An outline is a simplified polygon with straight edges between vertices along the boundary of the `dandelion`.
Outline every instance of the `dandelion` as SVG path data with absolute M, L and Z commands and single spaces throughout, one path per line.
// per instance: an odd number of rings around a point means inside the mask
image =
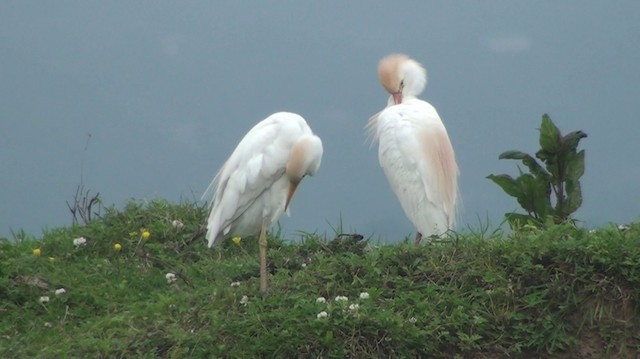
M 317 319 L 321 319 L 326 318 L 328 317 L 328 313 L 326 311 L 322 311 L 317 314 Z
M 370 296 L 368 292 L 361 292 L 359 296 L 360 299 L 365 300 L 370 298 Z
M 116 252 L 120 252 L 122 248 L 122 245 L 119 243 L 115 243 L 114 245 L 114 249 Z
M 236 282 L 232 282 L 230 286 L 233 287 L 239 287 L 241 283 L 239 282 L 241 281 L 234 281 Z
M 321 296 L 322 297 L 318 297 L 316 300 L 316 303 L 326 303 L 326 298 Z
M 49 296 L 41 296 L 39 299 L 40 303 L 48 303 L 50 299 Z
M 66 293 L 66 290 L 64 288 L 60 288 L 55 291 L 55 295 L 58 296 L 62 295 Z
M 245 295 L 241 298 L 240 303 L 241 304 L 245 306 L 248 304 L 249 300 L 248 296 Z
M 239 245 L 241 242 L 241 237 L 237 236 L 236 236 L 232 238 L 232 242 L 237 245 Z
M 183 228 L 184 226 L 183 222 L 177 219 L 172 221 L 172 225 L 175 229 L 179 230 Z
M 359 308 L 359 304 L 355 303 L 350 304 L 349 307 L 348 306 L 349 310 L 353 311 L 357 311 Z
M 150 235 L 151 235 L 149 231 L 145 229 L 141 230 L 141 235 L 142 239 L 147 240 L 149 239 Z
M 417 321 L 418 320 L 414 317 L 411 317 L 408 321 L 413 324 L 415 324 Z
M 344 296 L 336 296 L 335 298 L 335 302 L 344 302 L 348 301 L 348 297 Z
M 176 275 L 174 273 L 168 272 L 170 273 L 166 273 L 165 277 L 167 281 L 167 283 L 171 284 L 177 280 Z
M 86 245 L 87 239 L 83 237 L 78 237 L 73 240 L 73 243 L 76 248 L 81 246 Z
M 33 255 L 38 256 L 42 255 L 41 254 L 41 250 L 40 248 L 36 248 L 32 250 Z

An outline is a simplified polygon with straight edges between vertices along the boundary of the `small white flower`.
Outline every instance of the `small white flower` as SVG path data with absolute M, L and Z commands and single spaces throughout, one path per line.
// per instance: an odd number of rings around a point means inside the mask
M 341 302 L 345 301 L 344 302 L 348 301 L 348 297 L 344 296 L 336 296 L 335 298 L 335 302 Z
M 353 311 L 357 311 L 359 308 L 359 304 L 353 303 L 350 305 L 349 306 L 349 310 Z
M 302 263 L 301 266 L 302 268 L 306 268 L 307 264 L 306 263 Z
M 316 299 L 316 303 L 326 303 L 326 301 L 325 297 L 319 297 Z
M 78 237 L 73 240 L 73 243 L 75 247 L 79 247 L 85 245 L 86 245 L 86 238 L 82 237 Z
M 629 229 L 629 226 L 625 224 L 620 224 L 618 227 L 619 230 L 621 231 L 625 231 Z
M 66 290 L 64 288 L 60 288 L 56 290 L 55 293 L 56 296 L 62 295 L 66 293 Z
M 411 317 L 409 320 L 409 322 L 413 324 L 417 322 L 417 319 L 415 317 Z
M 593 229 L 589 230 L 589 234 L 590 232 L 592 234 L 597 232 L 597 230 L 596 229 Z
M 241 304 L 245 306 L 248 304 L 249 300 L 248 296 L 245 295 L 241 298 L 240 303 Z
M 175 274 L 170 272 L 168 273 L 166 273 L 165 277 L 167 281 L 168 284 L 175 282 L 177 279 Z
M 53 325 L 49 322 L 45 322 L 44 325 L 46 328 L 51 328 L 52 326 Z
M 369 299 L 370 297 L 369 293 L 367 292 L 361 292 L 359 296 L 359 298 L 363 300 L 365 299 Z
M 184 227 L 184 223 L 181 221 L 176 219 L 172 221 L 172 225 L 175 229 L 179 230 L 183 228 Z
M 317 319 L 321 319 L 326 318 L 328 317 L 328 313 L 326 311 L 322 311 L 317 314 Z
M 48 303 L 50 299 L 49 296 L 41 296 L 39 299 L 40 302 L 43 303 Z
M 241 282 L 240 284 L 240 281 L 234 281 L 236 282 L 232 282 L 230 286 L 232 287 L 236 287 L 240 286 Z

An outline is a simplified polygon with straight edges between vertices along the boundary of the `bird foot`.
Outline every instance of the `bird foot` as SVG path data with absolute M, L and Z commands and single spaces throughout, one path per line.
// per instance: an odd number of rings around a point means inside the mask
M 422 235 L 419 231 L 418 233 L 417 231 L 415 241 L 415 246 L 418 247 L 420 246 L 420 243 L 422 239 Z

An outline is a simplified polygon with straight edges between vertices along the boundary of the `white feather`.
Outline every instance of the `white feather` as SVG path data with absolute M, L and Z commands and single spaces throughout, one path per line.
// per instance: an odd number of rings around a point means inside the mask
M 379 114 L 377 121 L 377 136 L 379 143 L 379 160 L 390 186 L 398 198 L 405 213 L 420 233 L 426 236 L 444 233 L 454 225 L 455 214 L 446 201 L 446 189 L 438 178 L 438 162 L 437 153 L 425 152 L 425 141 L 443 134 L 446 136 L 446 131 L 435 109 L 429 103 L 416 99 L 411 99 L 400 105 L 388 107 Z
M 455 155 L 446 130 L 435 108 L 428 103 L 417 98 L 426 85 L 426 70 L 417 62 L 400 53 L 384 57 L 378 65 L 378 73 L 382 85 L 391 95 L 384 110 L 370 118 L 366 127 L 371 137 L 379 141 L 379 160 L 390 186 L 400 202 L 405 213 L 412 222 L 420 234 L 425 236 L 440 235 L 452 228 L 456 215 L 458 168 L 455 159 Z
M 206 238 L 210 247 L 225 237 L 253 235 L 258 234 L 264 218 L 269 225 L 277 220 L 283 212 L 290 182 L 285 173 L 291 150 L 295 143 L 310 136 L 317 138 L 302 117 L 294 113 L 280 112 L 272 115 L 255 125 L 244 137 L 220 170 L 203 195 L 203 199 L 212 199 L 208 221 Z M 319 167 L 322 155 L 322 144 L 318 137 L 316 148 L 309 151 L 310 161 L 314 168 L 306 169 L 312 175 Z

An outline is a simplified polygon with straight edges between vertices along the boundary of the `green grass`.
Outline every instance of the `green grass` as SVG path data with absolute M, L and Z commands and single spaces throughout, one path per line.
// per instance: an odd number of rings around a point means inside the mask
M 313 234 L 305 235 L 301 243 L 289 243 L 270 237 L 270 294 L 264 297 L 259 294 L 257 242 L 246 237 L 237 245 L 230 240 L 219 248 L 207 249 L 202 236 L 205 209 L 192 205 L 154 201 L 148 204 L 132 201 L 122 210 L 108 209 L 103 216 L 86 225 L 53 229 L 37 240 L 23 234 L 14 242 L 0 241 L 0 358 L 53 358 L 57 357 L 96 358 L 224 358 L 294 357 L 350 358 L 501 358 L 593 358 L 634 358 L 640 347 L 640 226 L 632 224 L 626 232 L 610 226 L 591 232 L 566 225 L 509 234 L 467 233 L 418 248 L 406 242 L 392 245 L 374 245 L 354 235 L 329 240 Z M 83 236 L 88 242 L 76 248 L 72 239 Z M 173 228 L 172 221 L 178 219 L 185 223 L 182 229 Z M 166 273 L 175 273 L 177 281 L 168 284 Z M 144 228 L 152 234 L 146 241 L 140 234 Z M 58 288 L 65 288 L 65 294 L 55 295 Z M 337 301 L 336 296 L 347 296 L 347 301 Z M 120 252 L 114 249 L 115 242 L 122 245 Z M 51 299 L 41 304 L 42 295 Z M 327 318 L 317 318 L 324 310 Z

